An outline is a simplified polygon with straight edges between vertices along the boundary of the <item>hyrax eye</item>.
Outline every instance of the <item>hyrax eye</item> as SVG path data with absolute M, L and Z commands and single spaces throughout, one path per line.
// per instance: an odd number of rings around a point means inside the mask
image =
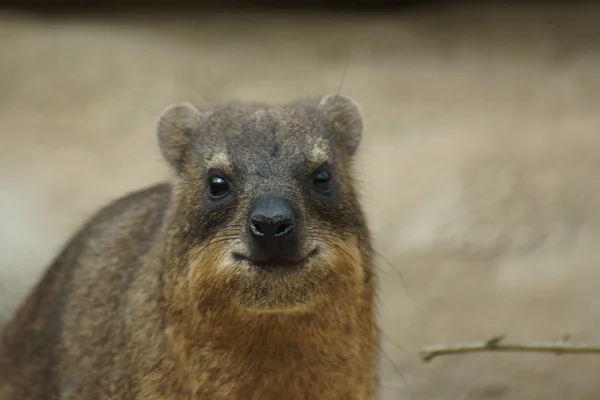
M 217 174 L 209 175 L 208 186 L 208 191 L 210 196 L 214 199 L 218 199 L 223 197 L 230 192 L 230 186 L 227 180 L 222 176 Z
M 326 170 L 320 170 L 315 173 L 313 177 L 313 186 L 319 191 L 324 193 L 328 193 L 332 188 L 331 174 Z

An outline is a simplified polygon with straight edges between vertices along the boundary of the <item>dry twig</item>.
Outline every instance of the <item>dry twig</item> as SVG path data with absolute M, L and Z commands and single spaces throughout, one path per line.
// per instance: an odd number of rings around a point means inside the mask
M 515 343 L 503 343 L 504 336 L 497 336 L 484 341 L 466 343 L 451 345 L 439 345 L 427 346 L 422 349 L 420 353 L 421 357 L 424 362 L 428 362 L 437 356 L 481 352 L 497 351 L 498 352 L 536 352 L 560 354 L 595 354 L 600 353 L 600 347 L 595 347 L 568 342 L 568 336 L 558 341 L 541 342 L 525 343 L 521 344 Z

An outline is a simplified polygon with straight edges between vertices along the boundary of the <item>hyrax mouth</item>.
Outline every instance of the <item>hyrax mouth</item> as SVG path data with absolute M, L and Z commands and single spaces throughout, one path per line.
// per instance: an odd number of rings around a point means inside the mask
M 264 259 L 254 259 L 250 256 L 246 256 L 238 253 L 234 253 L 233 256 L 235 260 L 247 263 L 253 267 L 263 270 L 269 270 L 273 271 L 278 270 L 296 270 L 304 267 L 318 254 L 319 250 L 318 247 L 310 251 L 306 256 L 299 258 L 293 258 L 282 256 L 275 256 Z

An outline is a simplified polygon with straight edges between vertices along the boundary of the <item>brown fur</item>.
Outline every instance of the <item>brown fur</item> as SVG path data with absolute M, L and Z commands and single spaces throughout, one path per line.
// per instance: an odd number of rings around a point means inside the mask
M 167 108 L 158 121 L 158 138 L 163 155 L 175 172 L 173 181 L 127 195 L 104 208 L 73 237 L 4 331 L 0 348 L 0 400 L 57 399 L 162 399 L 318 399 L 371 400 L 376 398 L 378 382 L 377 362 L 378 338 L 374 309 L 376 282 L 373 269 L 370 236 L 353 186 L 352 160 L 362 134 L 362 118 L 358 106 L 346 97 L 334 95 L 322 99 L 277 106 L 254 103 L 231 103 L 203 113 L 187 102 Z M 243 253 L 248 248 L 243 232 L 251 200 L 267 190 L 278 190 L 292 200 L 299 208 L 303 252 L 313 255 L 298 269 L 260 270 L 232 257 L 233 252 Z M 235 181 L 235 198 L 220 205 L 211 204 L 205 196 L 207 172 L 216 167 Z M 328 199 L 316 198 L 304 187 L 305 178 L 324 161 L 330 165 L 336 192 Z

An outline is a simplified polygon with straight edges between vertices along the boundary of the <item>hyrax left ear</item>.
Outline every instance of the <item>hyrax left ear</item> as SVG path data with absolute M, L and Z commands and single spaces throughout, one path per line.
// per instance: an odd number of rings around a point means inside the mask
M 361 109 L 357 102 L 346 96 L 335 94 L 330 94 L 321 99 L 319 106 L 329 118 L 331 120 L 334 132 L 341 140 L 345 145 L 348 155 L 353 156 L 360 144 L 362 137 L 364 123 Z
M 173 104 L 165 109 L 158 117 L 157 134 L 159 146 L 162 154 L 165 159 L 178 173 L 182 173 L 185 169 L 186 163 L 189 159 L 194 133 L 198 132 L 203 120 L 204 116 L 192 103 L 186 102 L 182 102 Z

